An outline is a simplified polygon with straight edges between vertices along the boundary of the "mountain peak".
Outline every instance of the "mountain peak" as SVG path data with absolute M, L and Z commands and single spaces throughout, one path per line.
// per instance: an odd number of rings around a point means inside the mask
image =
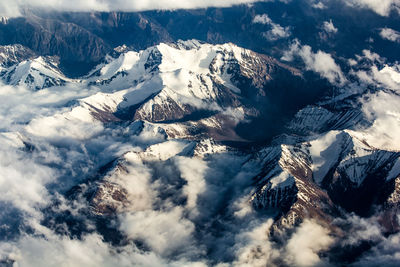
M 4 16 L 0 16 L 0 24 L 7 24 L 9 20 L 9 17 Z
M 4 49 L 10 53 L 12 51 L 14 59 L 7 57 L 6 61 L 8 66 L 16 60 L 18 63 L 9 67 L 1 67 L 0 78 L 7 83 L 13 85 L 24 85 L 33 90 L 38 90 L 50 87 L 65 85 L 67 81 L 72 81 L 63 75 L 58 66 L 58 58 L 54 57 L 46 57 L 40 56 L 35 58 L 34 56 L 28 53 L 23 55 L 19 58 L 15 58 L 16 53 L 15 48 L 19 48 L 18 53 L 21 53 L 20 46 L 16 47 L 8 47 Z M 28 59 L 18 62 L 20 59 L 28 57 Z

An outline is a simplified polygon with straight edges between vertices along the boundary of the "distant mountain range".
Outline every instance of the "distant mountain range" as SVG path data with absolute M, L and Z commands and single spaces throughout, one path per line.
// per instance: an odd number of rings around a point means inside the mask
M 396 28 L 400 26 L 395 14 L 388 17 L 382 17 L 370 10 L 340 5 L 333 1 L 326 1 L 324 9 L 315 8 L 301 0 L 296 0 L 289 3 L 277 2 L 255 3 L 250 6 L 240 5 L 229 8 L 214 8 L 194 10 L 160 11 L 151 11 L 136 13 L 61 13 L 27 9 L 24 17 L 7 19 L 6 23 L 0 24 L 0 45 L 20 44 L 29 48 L 41 55 L 60 56 L 61 65 L 66 73 L 75 76 L 83 75 L 98 63 L 117 46 L 125 45 L 135 50 L 140 50 L 162 42 L 171 42 L 179 40 L 196 39 L 213 44 L 232 42 L 239 46 L 261 53 L 277 57 L 288 47 L 288 41 L 294 37 L 316 49 L 320 49 L 340 57 L 349 57 L 373 46 L 378 54 L 392 61 L 397 60 L 396 43 L 384 41 L 379 35 L 379 30 L 384 27 Z M 272 26 L 253 22 L 255 15 L 264 13 L 269 15 L 275 24 L 288 28 L 290 34 L 283 38 L 266 39 L 263 33 Z M 335 34 L 324 31 L 324 21 L 333 20 L 340 30 Z M 369 43 L 373 40 L 374 44 Z

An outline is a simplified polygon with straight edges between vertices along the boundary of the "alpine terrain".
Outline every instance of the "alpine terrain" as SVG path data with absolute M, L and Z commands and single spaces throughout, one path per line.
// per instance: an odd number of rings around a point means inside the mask
M 151 1 L 142 5 L 135 1 L 90 1 L 86 4 L 63 1 L 18 1 L 11 3 L 0 1 L 0 266 L 379 266 L 400 266 L 400 97 L 400 3 L 396 0 L 377 2 L 365 0 L 220 1 L 190 1 L 186 4 Z

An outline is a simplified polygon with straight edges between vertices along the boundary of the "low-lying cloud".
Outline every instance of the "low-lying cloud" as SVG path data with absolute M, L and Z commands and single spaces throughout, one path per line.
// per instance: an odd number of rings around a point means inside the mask
M 323 29 L 328 33 L 333 33 L 333 34 L 338 32 L 338 30 L 334 25 L 332 21 L 332 20 L 328 21 L 324 21 L 323 24 Z
M 400 43 L 400 32 L 397 31 L 390 28 L 382 28 L 380 32 L 380 36 L 384 39 L 394 42 Z
M 293 234 L 287 237 L 287 242 L 280 246 L 269 239 L 268 232 L 272 226 L 273 220 L 271 219 L 253 228 L 243 232 L 238 236 L 237 244 L 245 244 L 237 250 L 237 259 L 234 263 L 235 266 L 253 266 L 257 267 L 268 266 L 281 266 L 283 265 L 304 267 L 311 266 L 328 266 L 328 261 L 319 255 L 325 251 L 335 242 L 334 238 L 329 235 L 329 231 L 314 221 L 312 220 L 305 220 L 296 230 Z
M 370 127 L 359 129 L 353 133 L 366 142 L 373 147 L 385 150 L 400 150 L 399 144 L 400 140 L 398 137 L 400 132 L 399 119 L 400 121 L 400 110 L 398 104 L 400 100 L 398 93 L 400 89 L 400 66 L 397 64 L 388 64 L 385 59 L 378 54 L 369 50 L 363 50 L 361 55 L 356 55 L 355 59 L 350 59 L 349 64 L 352 68 L 349 73 L 352 77 L 351 80 L 357 80 L 355 87 L 364 94 L 359 101 L 362 106 L 361 108 L 365 117 L 371 124 Z M 372 92 L 367 88 L 373 88 Z
M 304 63 L 307 70 L 310 70 L 319 73 L 323 77 L 333 84 L 342 85 L 347 81 L 339 65 L 335 61 L 330 54 L 324 52 L 319 50 L 315 53 L 313 52 L 311 47 L 307 45 L 301 45 L 299 41 L 295 40 L 290 47 L 289 50 L 284 53 L 282 60 L 288 61 L 292 61 L 297 57 L 301 59 Z
M 284 27 L 272 21 L 267 14 L 264 14 L 260 15 L 256 15 L 253 20 L 253 23 L 269 25 L 272 28 L 266 32 L 263 33 L 264 37 L 270 41 L 274 41 L 279 39 L 286 38 L 290 37 L 291 33 L 290 31 L 290 27 Z
M 359 131 L 358 135 L 374 147 L 382 149 L 393 150 L 399 150 L 400 148 L 399 144 L 400 140 L 398 133 L 400 132 L 400 127 L 399 123 L 400 117 L 400 109 L 397 103 L 400 101 L 400 97 L 396 95 L 386 93 L 381 91 L 377 93 L 368 95 L 363 102 L 363 110 L 368 119 L 373 122 L 372 126 L 363 131 Z
M 352 6 L 371 9 L 372 10 L 378 14 L 382 16 L 388 16 L 392 10 L 393 11 L 400 12 L 400 1 L 398 0 L 378 0 L 380 1 L 374 0 L 344 0 L 347 4 Z

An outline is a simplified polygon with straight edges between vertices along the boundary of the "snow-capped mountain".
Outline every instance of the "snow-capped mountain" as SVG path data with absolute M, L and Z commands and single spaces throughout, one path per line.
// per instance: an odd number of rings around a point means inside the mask
M 375 149 L 345 130 L 340 132 L 333 130 L 305 141 L 275 146 L 262 150 L 257 157 L 263 164 L 262 172 L 256 177 L 257 189 L 252 197 L 252 202 L 257 209 L 279 209 L 283 215 L 277 224 L 287 226 L 294 225 L 305 218 L 311 217 L 330 225 L 330 221 L 344 210 L 366 215 L 374 212 L 376 205 L 382 205 L 388 201 L 392 194 L 397 194 L 396 189 L 393 185 L 393 179 L 397 178 L 400 173 L 398 168 L 399 152 Z
M 146 103 L 140 106 L 133 116 L 136 119 L 144 119 L 151 122 L 160 122 L 180 119 L 191 114 L 195 110 L 216 111 L 228 108 L 235 108 L 240 105 L 241 98 L 251 93 L 257 95 L 263 92 L 243 92 L 239 89 L 252 90 L 239 83 L 251 82 L 255 89 L 261 90 L 273 76 L 285 71 L 291 72 L 295 75 L 300 75 L 299 71 L 284 65 L 272 59 L 238 47 L 232 44 L 214 46 L 207 44 L 202 44 L 196 41 L 190 41 L 173 44 L 161 44 L 138 53 L 130 51 L 121 54 L 116 58 L 108 57 L 105 63 L 97 67 L 88 77 L 89 84 L 101 87 L 103 91 L 112 92 L 125 90 L 125 102 L 118 103 L 118 108 L 122 110 L 138 104 L 146 99 Z
M 261 113 L 256 107 L 268 96 L 269 82 L 283 75 L 301 79 L 303 73 L 273 59 L 236 46 L 232 44 L 212 45 L 192 40 L 155 46 L 139 52 L 132 51 L 125 47 L 119 47 L 91 72 L 81 79 L 68 79 L 60 70 L 54 58 L 35 57 L 27 52 L 19 57 L 7 57 L 8 61 L 20 59 L 16 64 L 3 68 L 2 75 L 3 81 L 11 85 L 23 85 L 32 90 L 49 89 L 69 85 L 98 88 L 95 94 L 78 100 L 68 111 L 35 120 L 27 125 L 26 131 L 34 135 L 42 135 L 36 131 L 38 124 L 46 122 L 48 126 L 47 132 L 59 131 L 60 124 L 100 124 L 141 122 L 134 134 L 140 134 L 145 127 L 156 136 L 160 134 L 165 139 L 177 140 L 181 139 L 198 140 L 196 145 L 189 145 L 190 150 L 207 140 L 246 140 L 234 131 L 240 121 L 256 117 Z M 260 173 L 255 176 L 255 190 L 250 200 L 257 209 L 279 209 L 283 214 L 282 220 L 292 225 L 309 217 L 329 217 L 340 209 L 355 212 L 366 212 L 375 205 L 376 198 L 400 172 L 396 163 L 399 157 L 399 152 L 376 149 L 357 136 L 356 126 L 368 123 L 361 109 L 344 105 L 332 109 L 332 104 L 322 104 L 301 108 L 286 127 L 288 134 L 276 139 L 273 146 L 261 149 L 253 159 L 260 167 Z M 152 161 L 168 159 L 166 148 L 156 156 L 142 151 L 139 158 Z M 4 47 L 5 55 L 14 55 L 24 47 Z M 204 150 L 213 152 L 220 151 L 219 145 L 213 141 Z M 190 155 L 199 157 L 201 153 L 191 151 Z M 117 170 L 125 169 L 124 165 L 117 164 Z M 371 184 L 381 186 L 371 189 Z M 83 140 L 92 136 L 82 135 Z M 126 189 L 120 188 L 120 193 Z
M 88 75 L 80 79 L 68 79 L 61 73 L 54 61 L 40 57 L 35 59 L 21 62 L 2 71 L 3 80 L 9 84 L 18 85 L 24 83 L 33 90 L 70 84 L 82 87 L 98 87 L 98 93 L 80 100 L 78 105 L 71 112 L 85 120 L 95 119 L 103 122 L 141 120 L 161 125 L 169 135 L 175 137 L 195 138 L 197 134 L 209 136 L 221 140 L 244 140 L 235 133 L 234 128 L 247 117 L 258 117 L 262 112 L 254 107 L 263 104 L 268 98 L 270 82 L 275 79 L 291 79 L 295 81 L 302 79 L 300 72 L 269 57 L 229 44 L 213 46 L 193 40 L 174 44 L 163 44 L 138 52 L 130 51 L 123 47 L 118 48 Z
M 19 85 L 24 85 L 32 90 L 38 90 L 55 86 L 62 86 L 66 84 L 66 82 L 70 80 L 62 74 L 58 67 L 57 59 L 50 57 L 38 57 L 36 58 L 28 59 L 9 67 L 0 68 L 0 77 L 5 83 L 16 86 Z M 13 53 L 13 56 L 17 57 L 13 48 L 5 48 L 7 54 Z M 10 64 L 10 60 L 15 60 L 6 56 L 7 60 L 6 64 Z M 22 51 L 16 47 L 18 51 L 17 53 Z M 27 54 L 24 54 L 25 57 Z
M 15 177 L 16 182 L 0 175 L 0 204 L 10 207 L 0 214 L 0 265 L 12 266 L 25 258 L 17 252 L 37 246 L 47 251 L 53 242 L 59 245 L 56 249 L 72 253 L 79 250 L 79 242 L 87 242 L 112 260 L 118 255 L 117 265 L 134 265 L 187 266 L 199 263 L 204 265 L 263 266 L 272 263 L 277 266 L 308 266 L 282 256 L 299 242 L 320 265 L 337 261 L 343 264 L 357 261 L 362 253 L 382 241 L 377 237 L 365 246 L 363 237 L 345 239 L 349 228 L 357 232 L 370 221 L 374 223 L 373 231 L 364 234 L 391 236 L 399 231 L 398 208 L 400 204 L 400 150 L 396 133 L 400 111 L 395 103 L 399 100 L 400 68 L 368 50 L 347 59 L 340 51 L 334 56 L 294 40 L 279 59 L 259 53 L 273 48 L 250 50 L 229 42 L 215 43 L 224 37 L 207 32 L 213 44 L 191 39 L 186 41 L 166 42 L 173 38 L 149 15 L 102 15 L 93 13 L 88 20 L 65 15 L 60 22 L 57 14 L 2 22 L 0 30 L 11 29 L 19 23 L 33 25 L 38 39 L 54 30 L 56 34 L 49 47 L 63 51 L 58 58 L 43 47 L 28 48 L 19 44 L 0 46 L 0 95 L 4 100 L 0 115 L 0 168 L 6 177 Z M 165 42 L 136 49 L 134 41 L 110 50 L 100 36 L 113 33 L 103 23 L 107 22 L 118 28 L 122 22 L 134 20 L 137 27 L 160 37 Z M 56 37 L 65 32 L 78 34 L 88 47 L 86 66 L 94 67 L 81 77 L 68 76 L 69 44 Z M 263 37 L 277 42 L 296 29 L 277 25 L 265 13 L 250 18 L 255 27 L 266 27 Z M 305 245 L 298 240 L 315 230 L 326 244 L 314 248 L 315 240 Z M 322 39 L 331 38 L 337 30 L 330 19 L 324 24 L 330 32 L 317 35 Z M 66 250 L 70 243 L 76 244 L 75 250 Z M 279 36 L 271 36 L 279 30 L 286 31 Z M 47 20 L 46 27 L 34 27 Z M 100 60 L 102 50 L 109 52 Z M 225 16 L 225 11 L 212 19 Z M 326 9 L 320 1 L 318 9 Z

